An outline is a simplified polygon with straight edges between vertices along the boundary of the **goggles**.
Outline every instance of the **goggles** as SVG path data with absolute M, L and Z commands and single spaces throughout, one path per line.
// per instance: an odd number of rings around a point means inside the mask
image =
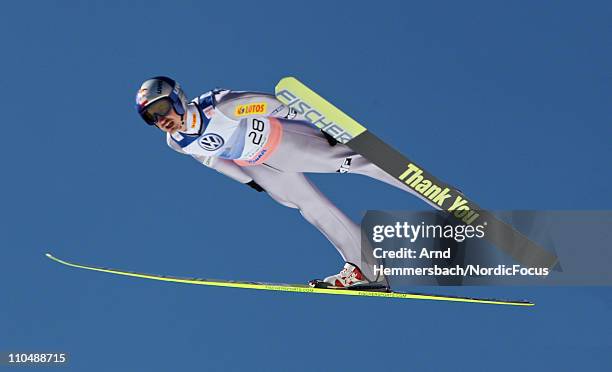
M 169 98 L 163 98 L 156 101 L 139 111 L 140 115 L 145 122 L 149 125 L 155 125 L 159 118 L 168 115 L 173 108 L 173 104 Z

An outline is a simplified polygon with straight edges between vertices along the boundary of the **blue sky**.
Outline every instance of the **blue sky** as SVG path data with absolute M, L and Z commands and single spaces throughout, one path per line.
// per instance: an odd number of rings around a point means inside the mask
M 612 292 L 608 287 L 540 288 L 418 288 L 435 292 L 533 300 L 538 305 L 531 309 L 260 292 L 176 285 L 67 269 L 45 259 L 44 252 L 80 262 L 171 275 L 300 283 L 338 270 L 342 262 L 333 248 L 295 212 L 166 148 L 162 134 L 144 125 L 133 110 L 135 92 L 142 80 L 159 73 L 177 78 L 191 97 L 217 86 L 240 90 L 271 91 L 282 76 L 296 76 L 434 174 L 461 188 L 482 206 L 494 209 L 610 209 L 611 111 L 611 5 L 606 2 L 432 2 L 425 4 L 398 2 L 216 2 L 40 2 L 5 4 L 0 17 L 3 140 L 0 227 L 2 297 L 0 301 L 0 351 L 63 351 L 71 354 L 70 370 L 105 371 L 231 370 L 432 370 L 610 370 Z M 311 177 L 330 198 L 356 220 L 367 209 L 423 209 L 423 203 L 399 191 L 359 176 L 315 175 Z M 198 190 L 198 199 L 181 197 L 182 190 Z

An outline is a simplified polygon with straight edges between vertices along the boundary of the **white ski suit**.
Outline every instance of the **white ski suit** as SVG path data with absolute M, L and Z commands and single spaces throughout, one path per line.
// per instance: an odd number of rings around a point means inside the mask
M 360 267 L 368 279 L 376 281 L 371 265 L 361 258 L 361 239 L 359 226 L 329 201 L 303 173 L 357 173 L 385 182 L 420 197 L 408 187 L 341 143 L 332 146 L 324 134 L 298 114 L 281 103 L 272 95 L 263 93 L 214 90 L 202 95 L 191 102 L 185 115 L 186 133 L 167 134 L 167 142 L 170 147 L 181 153 L 190 155 L 201 163 L 242 183 L 256 182 L 275 200 L 285 206 L 298 209 L 305 219 L 318 229 L 337 249 L 345 261 Z

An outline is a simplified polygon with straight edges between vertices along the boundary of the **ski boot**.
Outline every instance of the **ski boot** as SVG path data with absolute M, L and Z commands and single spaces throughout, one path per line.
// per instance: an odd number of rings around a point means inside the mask
M 358 267 L 350 263 L 346 263 L 340 273 L 328 277 L 322 280 L 318 279 L 311 280 L 309 283 L 310 287 L 331 289 L 358 290 L 391 292 L 388 282 L 384 276 L 380 277 L 375 281 L 369 281 Z

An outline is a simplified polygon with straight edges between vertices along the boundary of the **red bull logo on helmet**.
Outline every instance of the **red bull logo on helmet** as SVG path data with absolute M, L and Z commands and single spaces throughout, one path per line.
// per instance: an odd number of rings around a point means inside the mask
M 148 101 L 146 98 L 146 94 L 148 90 L 147 88 L 143 88 L 138 91 L 136 98 L 136 102 L 138 106 L 142 107 L 148 103 Z

